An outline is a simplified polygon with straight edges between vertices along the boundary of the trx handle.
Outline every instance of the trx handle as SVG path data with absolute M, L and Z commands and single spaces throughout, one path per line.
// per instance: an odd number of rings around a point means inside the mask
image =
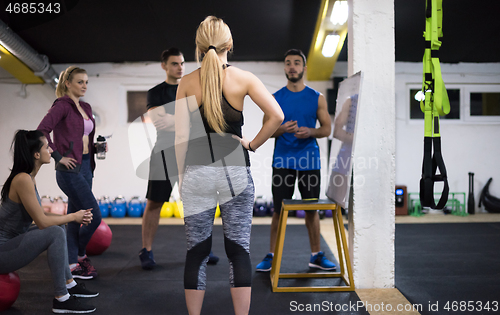
M 424 137 L 424 159 L 422 167 L 422 177 L 420 181 L 420 200 L 422 207 L 429 207 L 435 209 L 443 209 L 448 201 L 449 188 L 446 169 L 441 152 L 441 137 Z M 434 182 L 444 182 L 443 190 L 437 206 L 434 199 Z M 434 153 L 432 156 L 432 147 L 434 147 Z M 436 174 L 437 169 L 439 169 L 439 175 Z
M 422 168 L 422 176 L 420 182 L 420 199 L 422 207 L 430 207 L 436 209 L 443 209 L 448 199 L 449 189 L 446 170 L 441 152 L 441 143 L 439 121 L 439 116 L 444 116 L 450 112 L 450 103 L 441 73 L 441 69 L 439 61 L 439 49 L 442 43 L 439 39 L 443 37 L 442 28 L 442 0 L 426 0 L 426 29 L 424 33 L 425 43 L 425 50 L 423 58 L 423 82 L 422 89 L 425 94 L 425 99 L 419 103 L 424 116 L 425 127 L 424 132 L 424 154 Z M 444 187 L 437 206 L 434 199 L 434 182 L 444 182 Z M 439 168 L 439 174 L 435 173 Z

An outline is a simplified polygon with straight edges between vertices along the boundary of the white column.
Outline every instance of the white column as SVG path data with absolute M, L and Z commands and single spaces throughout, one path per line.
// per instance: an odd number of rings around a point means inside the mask
M 348 57 L 348 75 L 363 71 L 354 158 L 354 181 L 353 208 L 349 215 L 349 244 L 356 288 L 394 288 L 394 269 L 395 255 L 394 251 L 395 221 L 395 79 L 394 0 L 349 0 Z

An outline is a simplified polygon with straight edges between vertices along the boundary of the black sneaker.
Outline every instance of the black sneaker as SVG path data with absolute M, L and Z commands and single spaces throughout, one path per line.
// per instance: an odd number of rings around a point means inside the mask
M 216 265 L 219 260 L 219 257 L 214 255 L 212 251 L 211 251 L 209 255 L 209 259 L 207 263 L 207 264 L 212 265 Z
M 86 304 L 81 303 L 81 301 L 75 296 L 70 296 L 70 298 L 64 302 L 60 302 L 56 299 L 53 300 L 53 310 L 52 308 L 53 313 L 63 314 L 66 313 L 76 313 L 80 314 L 93 312 L 97 309 L 94 306 Z
M 68 289 L 68 293 L 73 296 L 87 298 L 95 297 L 99 295 L 99 293 L 98 292 L 94 292 L 87 289 L 84 283 L 77 283 L 77 285 L 70 289 Z
M 147 270 L 151 270 L 156 266 L 156 262 L 155 262 L 152 250 L 151 251 L 147 251 L 146 248 L 144 248 L 139 252 L 139 256 L 141 263 L 142 269 Z

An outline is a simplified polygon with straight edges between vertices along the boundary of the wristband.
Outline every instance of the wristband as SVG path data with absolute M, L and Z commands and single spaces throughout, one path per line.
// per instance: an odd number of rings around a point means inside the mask
M 250 141 L 248 145 L 249 151 L 254 152 L 256 151 L 250 147 L 252 146 L 250 145 L 251 143 Z

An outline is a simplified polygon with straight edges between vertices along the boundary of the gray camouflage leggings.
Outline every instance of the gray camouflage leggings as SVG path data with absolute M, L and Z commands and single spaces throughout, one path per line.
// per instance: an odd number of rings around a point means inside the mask
M 254 201 L 254 186 L 249 167 L 239 166 L 216 167 L 212 166 L 187 166 L 181 189 L 181 193 L 183 201 L 185 229 L 187 242 L 187 251 L 184 278 L 185 289 L 206 290 L 206 268 L 212 244 L 212 230 L 217 203 L 219 203 L 223 225 L 225 250 L 230 264 L 229 277 L 231 287 L 250 287 L 252 271 L 249 252 L 253 205 Z

